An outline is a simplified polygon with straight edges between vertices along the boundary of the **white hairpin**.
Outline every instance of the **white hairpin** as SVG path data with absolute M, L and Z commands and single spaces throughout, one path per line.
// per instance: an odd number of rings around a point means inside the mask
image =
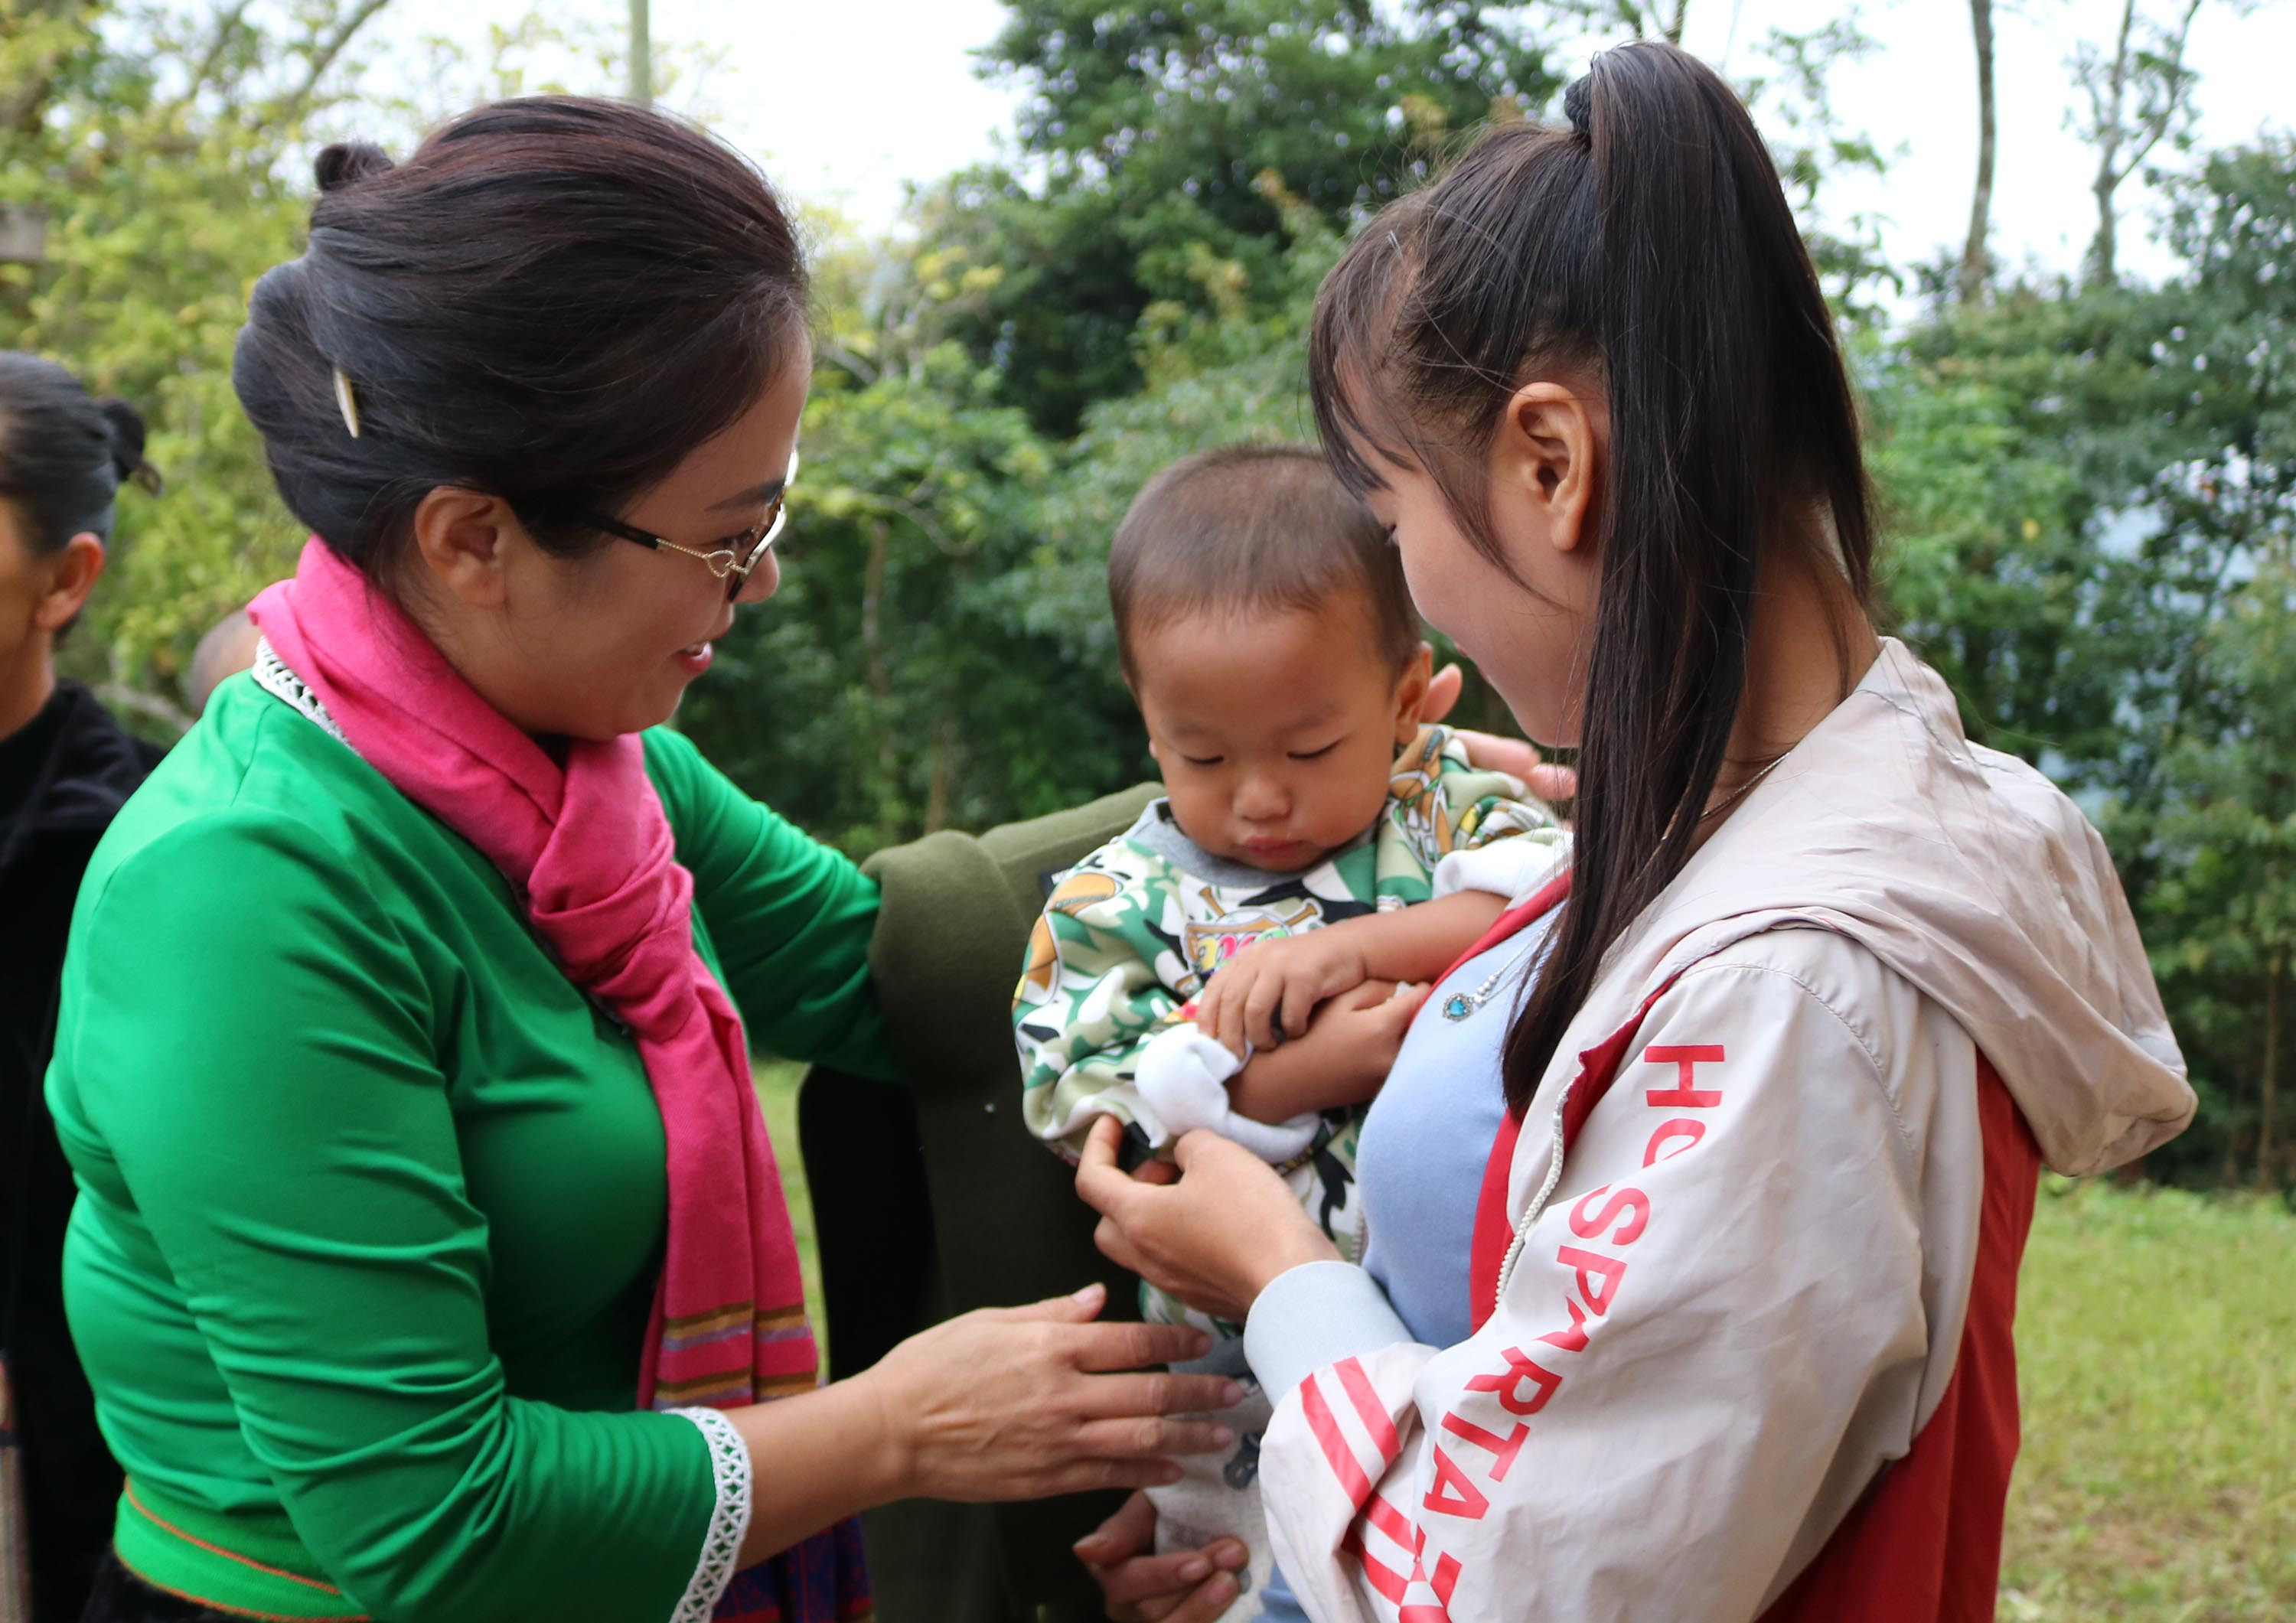
M 335 397 L 343 422 L 349 436 L 355 439 L 360 438 L 360 426 L 357 403 L 351 382 L 342 369 L 338 366 L 333 369 L 332 377 Z

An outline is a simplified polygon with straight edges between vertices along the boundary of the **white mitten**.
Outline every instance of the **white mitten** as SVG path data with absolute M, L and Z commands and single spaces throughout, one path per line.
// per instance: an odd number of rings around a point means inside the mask
M 1237 1115 L 1231 1105 L 1226 1084 L 1242 1069 L 1243 1061 L 1192 1024 L 1179 1024 L 1158 1034 L 1140 1054 L 1134 1071 L 1137 1092 L 1164 1135 L 1173 1139 L 1197 1127 L 1208 1128 L 1234 1141 L 1271 1164 L 1282 1164 L 1305 1151 L 1313 1141 L 1320 1119 L 1315 1111 L 1306 1112 L 1275 1127 Z

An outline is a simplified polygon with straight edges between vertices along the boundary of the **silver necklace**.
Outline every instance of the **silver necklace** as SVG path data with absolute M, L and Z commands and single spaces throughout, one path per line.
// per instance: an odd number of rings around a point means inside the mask
M 1707 808 L 1701 817 L 1702 822 L 1726 809 L 1746 796 L 1787 758 L 1783 753 L 1763 766 L 1721 799 Z
M 1529 961 L 1538 944 L 1535 940 L 1532 945 L 1507 960 L 1476 988 L 1470 992 L 1453 993 L 1443 1000 L 1439 1009 L 1444 1018 L 1454 1022 L 1464 1021 L 1471 1017 L 1488 1003 L 1493 1001 L 1501 981 Z

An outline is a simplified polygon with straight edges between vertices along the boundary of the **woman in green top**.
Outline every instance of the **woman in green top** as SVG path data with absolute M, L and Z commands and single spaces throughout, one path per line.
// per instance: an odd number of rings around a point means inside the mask
M 298 633 L 233 682 L 114 824 L 90 867 L 75 922 L 48 1098 L 81 1187 L 64 1265 L 71 1323 L 127 1486 L 92 1619 L 644 1619 L 858 1615 L 867 1598 L 832 1524 L 898 1496 L 993 1498 L 1170 1480 L 1169 1454 L 1218 1447 L 1215 1422 L 1162 1418 L 1234 1401 L 1220 1381 L 1117 1373 L 1194 1353 L 1188 1330 L 1091 1324 L 1098 1295 L 958 1318 L 906 1343 L 865 1373 L 773 1403 L 736 1402 L 675 1363 L 734 1336 L 742 1394 L 811 1384 L 805 1332 L 759 1291 L 730 1319 L 661 1308 L 665 1281 L 726 1260 L 680 1250 L 679 1211 L 723 1211 L 722 1190 L 680 1182 L 675 1051 L 708 1072 L 725 1057 L 683 1014 L 624 995 L 620 948 L 586 963 L 553 867 L 599 760 L 625 763 L 633 829 L 667 829 L 651 881 L 690 882 L 691 906 L 623 947 L 701 963 L 676 1009 L 721 1010 L 729 993 L 757 1045 L 869 1074 L 893 1073 L 865 959 L 877 898 L 870 880 L 734 789 L 663 724 L 742 603 L 764 601 L 779 578 L 771 552 L 809 373 L 798 249 L 772 193 L 734 154 L 668 119 L 621 105 L 545 97 L 485 109 L 436 133 L 400 169 L 364 146 L 324 153 L 310 250 L 258 286 L 234 374 L 288 505 L 317 536 L 287 600 Z M 496 840 L 513 807 L 440 790 L 501 765 L 395 758 L 368 710 L 399 702 L 412 729 L 442 693 L 517 742 L 524 779 L 562 786 L 522 866 Z M 394 627 L 375 646 L 410 672 L 401 692 L 344 683 L 338 655 Z M 764 1279 L 788 1261 L 779 1207 L 731 1214 Z M 368 609 L 319 623 L 306 613 L 316 578 L 357 580 Z M 705 1185 L 757 1167 L 749 1095 Z M 596 862 L 634 859 L 583 805 Z

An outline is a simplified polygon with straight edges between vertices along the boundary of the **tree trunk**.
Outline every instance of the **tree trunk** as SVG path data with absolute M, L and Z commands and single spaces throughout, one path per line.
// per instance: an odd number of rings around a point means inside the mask
M 2266 1012 L 2266 1047 L 2259 1081 L 2259 1116 L 2256 1162 L 2256 1180 L 2259 1189 L 2270 1190 L 2273 1184 L 2273 1155 L 2272 1136 L 2276 1078 L 2276 1063 L 2280 1045 L 2279 989 L 2284 972 L 2284 959 L 2276 953 L 2268 961 Z
M 952 758 L 955 744 L 953 725 L 945 717 L 936 731 L 931 750 L 928 792 L 922 832 L 929 834 L 939 832 L 947 824 Z
M 1976 56 L 1980 132 L 1978 164 L 1967 237 L 1960 270 L 1958 293 L 1962 304 L 1974 303 L 1983 291 L 1988 266 L 1989 213 L 1994 184 L 1997 148 L 1997 117 L 1992 0 L 1970 0 Z
M 651 58 L 650 0 L 629 0 L 627 75 L 628 99 L 641 105 L 651 105 L 653 98 Z
M 2104 286 L 2117 282 L 2117 204 L 2115 196 L 2120 177 L 2112 174 L 2108 167 L 2102 167 L 2093 187 L 2099 221 L 2087 256 L 2091 285 Z
M 2098 210 L 2098 224 L 2087 254 L 2088 278 L 2093 285 L 2108 285 L 2117 281 L 2117 189 L 2127 173 L 2117 161 L 2127 133 L 2123 119 L 2131 67 L 2130 43 L 2137 0 L 2125 0 L 2114 54 L 2103 96 L 2097 96 L 2099 163 L 2091 190 Z
M 882 700 L 890 694 L 890 676 L 882 660 L 881 609 L 887 563 L 890 524 L 881 517 L 872 525 L 870 550 L 865 568 L 862 616 L 862 640 L 865 670 L 872 693 Z

